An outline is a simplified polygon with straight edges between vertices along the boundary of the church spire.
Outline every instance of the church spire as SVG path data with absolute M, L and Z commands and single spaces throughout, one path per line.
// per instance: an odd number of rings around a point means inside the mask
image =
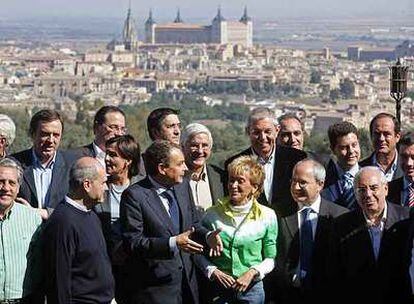
M 222 22 L 220 21 L 225 21 L 225 18 L 222 16 L 221 11 L 221 6 L 219 5 L 218 7 L 217 14 L 213 20 L 213 21 Z
M 251 17 L 248 16 L 247 10 L 247 6 L 245 6 L 243 15 L 240 20 L 240 22 L 245 22 L 245 23 L 250 21 L 252 20 Z
M 177 15 L 175 21 L 174 19 L 174 23 L 183 23 L 183 20 L 181 19 L 180 10 L 178 7 L 177 11 Z
M 126 49 L 130 50 L 134 48 L 137 41 L 137 33 L 135 27 L 134 21 L 131 12 L 131 0 L 129 0 L 129 5 L 127 13 L 127 17 L 124 23 L 123 34 L 122 32 L 123 39 Z
M 148 18 L 145 23 L 147 25 L 152 25 L 156 23 L 153 17 L 153 13 L 151 8 L 149 11 L 149 14 Z

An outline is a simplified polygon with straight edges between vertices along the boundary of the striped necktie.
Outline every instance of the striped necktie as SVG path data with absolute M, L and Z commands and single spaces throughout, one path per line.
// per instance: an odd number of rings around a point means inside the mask
M 410 208 L 414 206 L 414 183 L 411 183 L 408 188 L 408 197 L 407 204 Z
M 342 189 L 342 196 L 344 203 L 344 207 L 346 207 L 349 209 L 354 209 L 355 207 L 356 200 L 353 187 L 353 177 L 351 173 L 350 172 L 346 172 L 343 176 L 341 181 Z

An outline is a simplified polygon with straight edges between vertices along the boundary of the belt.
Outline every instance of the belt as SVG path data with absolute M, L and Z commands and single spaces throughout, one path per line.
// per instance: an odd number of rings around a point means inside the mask
M 0 304 L 14 304 L 23 303 L 23 299 L 19 298 L 21 299 L 10 299 L 0 300 Z

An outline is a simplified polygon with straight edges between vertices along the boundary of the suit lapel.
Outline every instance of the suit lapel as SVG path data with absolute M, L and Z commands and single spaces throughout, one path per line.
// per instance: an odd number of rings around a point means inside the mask
M 188 227 L 187 221 L 188 217 L 187 214 L 189 210 L 188 209 L 188 203 L 187 205 L 188 199 L 188 192 L 184 190 L 188 188 L 186 187 L 189 187 L 188 180 L 184 180 L 181 184 L 175 185 L 173 188 L 177 201 L 180 213 L 181 224 L 181 228 L 180 231 L 181 231 L 187 227 Z
M 32 149 L 29 149 L 27 155 L 27 166 L 24 170 L 23 177 L 27 184 L 32 194 L 31 197 L 35 198 L 36 200 L 34 206 L 41 207 L 43 206 L 39 206 L 39 201 L 37 195 L 36 187 L 34 177 L 33 168 L 33 164 Z
M 223 187 L 221 183 L 220 176 L 216 176 L 219 175 L 209 166 L 211 165 L 207 165 L 206 168 L 206 172 L 208 177 L 209 183 L 210 191 L 212 198 L 212 203 L 213 205 L 223 196 L 222 192 L 220 195 L 218 189 L 220 189 Z
M 66 173 L 65 172 L 67 169 L 65 163 L 65 161 L 61 152 L 57 150 L 56 154 L 55 165 L 54 163 L 52 174 L 51 183 L 49 187 L 50 191 L 50 198 L 49 205 L 53 207 L 54 207 L 54 202 L 57 202 L 56 198 L 61 188 L 60 188 L 65 182 Z
M 294 239 L 295 236 L 298 232 L 298 217 L 297 213 L 295 213 L 286 217 L 285 218 L 286 224 L 292 239 Z

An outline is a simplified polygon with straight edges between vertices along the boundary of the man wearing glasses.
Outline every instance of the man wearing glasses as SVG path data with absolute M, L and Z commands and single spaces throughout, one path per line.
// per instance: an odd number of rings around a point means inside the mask
M 77 148 L 76 154 L 80 157 L 87 156 L 95 158 L 105 169 L 105 150 L 106 152 L 105 144 L 107 140 L 116 136 L 120 136 L 126 134 L 128 130 L 125 125 L 125 115 L 123 111 L 118 107 L 114 106 L 102 106 L 97 112 L 94 119 L 93 129 L 95 137 L 93 142 L 78 149 Z
M 360 208 L 341 216 L 334 220 L 334 235 L 329 260 L 329 268 L 331 272 L 331 291 L 340 296 L 342 303 L 351 303 L 355 301 L 362 302 L 369 301 L 373 303 L 382 303 L 385 282 L 389 275 L 389 265 L 396 259 L 401 259 L 401 252 L 396 252 L 391 243 L 397 236 L 396 229 L 391 226 L 404 219 L 408 218 L 409 214 L 408 208 L 399 206 L 386 201 L 388 190 L 387 179 L 379 167 L 369 166 L 361 169 L 354 178 L 354 186 L 357 202 Z

